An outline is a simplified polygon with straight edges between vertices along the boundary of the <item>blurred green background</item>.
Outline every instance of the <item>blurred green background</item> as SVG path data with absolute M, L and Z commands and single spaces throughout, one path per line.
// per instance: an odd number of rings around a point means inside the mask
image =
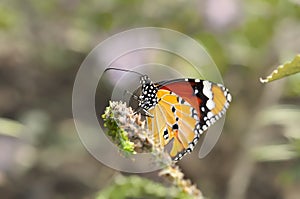
M 205 196 L 212 199 L 299 199 L 300 192 L 300 75 L 294 75 L 282 80 L 263 85 L 259 81 L 259 77 L 265 76 L 278 65 L 292 59 L 300 50 L 300 0 L 207 0 L 199 1 L 167 0 L 163 1 L 129 0 L 92 0 L 83 2 L 78 0 L 1 0 L 0 7 L 0 198 L 95 198 L 98 193 L 117 183 L 120 174 L 96 161 L 84 148 L 77 135 L 72 118 L 71 101 L 73 83 L 76 73 L 87 54 L 100 42 L 114 34 L 134 27 L 155 26 L 173 29 L 181 32 L 204 44 L 221 71 L 225 84 L 233 94 L 233 103 L 228 111 L 223 133 L 213 151 L 204 159 L 197 158 L 198 146 L 194 153 L 183 159 L 180 164 L 184 172 L 201 190 Z M 142 175 L 159 183 L 156 172 Z M 134 192 L 136 187 L 130 185 L 125 189 L 119 189 L 120 193 L 127 191 Z

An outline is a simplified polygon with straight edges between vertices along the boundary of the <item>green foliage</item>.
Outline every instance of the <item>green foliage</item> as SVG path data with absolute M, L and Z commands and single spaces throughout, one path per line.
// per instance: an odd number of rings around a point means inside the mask
M 16 22 L 16 12 L 15 14 L 14 10 L 10 10 L 10 9 L 4 6 L 0 5 L 0 30 L 3 29 L 9 29 L 9 28 L 14 26 Z
M 257 161 L 280 161 L 294 159 L 300 157 L 300 136 L 299 132 L 300 126 L 299 122 L 300 120 L 300 108 L 296 106 L 275 106 L 261 111 L 261 112 L 258 118 L 259 124 L 262 126 L 272 126 L 276 125 L 281 127 L 282 132 L 282 136 L 287 137 L 287 142 L 277 144 L 265 145 L 254 147 L 252 151 L 254 156 Z
M 263 83 L 267 83 L 275 80 L 280 79 L 287 76 L 300 72 L 300 55 L 298 55 L 290 62 L 286 62 L 285 64 L 281 65 L 276 69 L 267 77 L 264 79 L 261 78 L 260 81 Z
M 130 154 L 134 154 L 135 153 L 134 148 L 134 143 L 130 141 L 128 137 L 128 133 L 121 128 L 120 128 L 115 119 L 115 117 L 112 111 L 110 106 L 107 106 L 105 112 L 102 116 L 102 117 L 104 121 L 104 128 L 105 126 L 108 130 L 107 133 L 119 147 L 122 150 L 128 155 Z
M 156 183 L 147 179 L 136 176 L 131 176 L 127 177 L 121 176 L 115 177 L 114 183 L 105 189 L 100 192 L 96 198 L 97 199 L 127 199 L 132 198 L 155 199 L 163 199 L 167 198 L 178 199 L 192 199 L 192 197 L 185 193 L 174 187 L 164 187 L 161 183 Z
M 0 118 L 0 134 L 10 136 L 16 137 L 20 137 L 22 132 L 23 131 L 25 127 L 20 123 L 16 121 L 4 118 Z
M 296 164 L 292 166 L 291 167 L 291 168 L 287 170 L 282 171 L 279 176 L 279 180 L 283 183 L 285 184 L 283 185 L 289 186 L 293 185 L 295 182 L 299 183 L 300 181 L 300 164 Z
M 291 144 L 282 144 L 280 145 L 273 145 L 257 147 L 253 149 L 253 155 L 254 155 L 256 160 L 259 161 L 278 161 L 289 160 L 297 157 L 297 154 Z

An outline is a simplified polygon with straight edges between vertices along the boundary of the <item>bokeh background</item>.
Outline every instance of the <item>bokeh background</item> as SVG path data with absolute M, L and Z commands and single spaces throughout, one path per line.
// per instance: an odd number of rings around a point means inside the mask
M 114 34 L 131 28 L 149 26 L 165 27 L 179 31 L 204 44 L 221 71 L 225 84 L 230 90 L 233 96 L 233 101 L 228 111 L 224 130 L 217 144 L 209 156 L 200 160 L 195 152 L 181 161 L 180 165 L 184 172 L 201 190 L 206 197 L 213 199 L 299 199 L 300 193 L 300 76 L 294 75 L 282 80 L 264 85 L 259 82 L 259 78 L 268 74 L 278 65 L 292 59 L 300 50 L 300 0 L 207 0 L 199 1 L 167 0 L 163 1 L 127 0 L 92 0 L 83 2 L 78 0 L 1 0 L 0 7 L 0 198 L 95 198 L 99 192 L 109 189 L 120 175 L 131 176 L 131 174 L 122 174 L 103 165 L 88 154 L 78 138 L 72 118 L 71 101 L 73 84 L 76 73 L 87 54 L 100 42 Z M 142 175 L 151 180 L 159 182 L 156 172 Z M 130 186 L 126 189 L 120 189 L 119 192 L 133 191 Z

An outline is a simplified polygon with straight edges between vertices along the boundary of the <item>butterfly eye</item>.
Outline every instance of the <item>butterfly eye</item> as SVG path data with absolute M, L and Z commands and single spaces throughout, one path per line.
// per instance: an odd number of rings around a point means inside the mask
M 144 85 L 152 83 L 151 82 L 150 78 L 146 75 L 142 75 L 144 76 L 141 76 L 140 80 L 140 84 L 143 86 Z

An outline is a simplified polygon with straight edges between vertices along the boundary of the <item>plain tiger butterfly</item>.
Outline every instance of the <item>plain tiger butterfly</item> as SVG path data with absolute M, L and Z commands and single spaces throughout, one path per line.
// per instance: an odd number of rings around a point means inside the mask
M 111 70 L 116 70 L 135 73 L 140 75 L 140 82 L 141 86 L 133 93 L 130 101 L 137 101 L 136 111 L 141 113 L 146 116 L 147 124 L 148 129 L 153 132 L 154 138 L 160 141 L 160 144 L 164 147 L 171 143 L 169 154 L 174 161 L 180 160 L 183 156 L 192 151 L 198 141 L 200 136 L 212 125 L 225 114 L 226 111 L 232 98 L 227 88 L 220 84 L 205 80 L 185 78 L 169 80 L 156 83 L 152 82 L 149 77 L 138 72 L 124 69 L 114 68 L 108 68 L 104 71 Z

